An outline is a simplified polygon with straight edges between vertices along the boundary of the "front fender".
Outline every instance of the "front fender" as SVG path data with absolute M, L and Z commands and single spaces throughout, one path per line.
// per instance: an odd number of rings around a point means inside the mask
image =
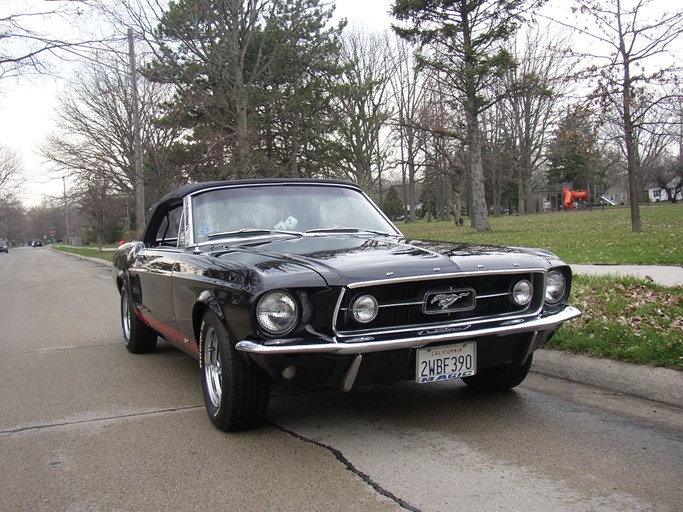
M 214 293 L 208 290 L 204 290 L 198 295 L 193 311 L 193 322 L 196 326 L 201 320 L 201 316 L 203 316 L 203 312 L 207 309 L 211 310 L 222 322 L 225 322 L 225 317 L 222 309 L 220 303 Z
M 127 277 L 127 272 L 134 264 L 136 255 L 146 247 L 142 242 L 137 241 L 125 243 L 116 249 L 113 260 L 113 276 L 119 292 L 124 284 L 129 285 Z
M 210 290 L 203 290 L 198 296 L 193 308 L 192 315 L 192 319 L 193 329 L 199 353 L 199 364 L 200 368 L 204 367 L 203 358 L 203 348 L 201 345 L 201 327 L 202 319 L 206 311 L 209 310 L 215 314 L 224 324 L 225 322 L 225 317 L 219 302 L 215 295 Z

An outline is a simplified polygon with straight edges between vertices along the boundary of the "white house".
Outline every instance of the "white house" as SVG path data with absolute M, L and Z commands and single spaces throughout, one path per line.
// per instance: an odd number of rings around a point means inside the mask
M 666 190 L 661 187 L 657 184 L 649 184 L 647 189 L 648 193 L 648 200 L 651 202 L 663 202 L 671 200 Z M 683 194 L 681 190 L 681 177 L 677 177 L 667 184 L 667 188 L 671 191 L 675 191 L 675 198 L 678 202 L 683 199 Z

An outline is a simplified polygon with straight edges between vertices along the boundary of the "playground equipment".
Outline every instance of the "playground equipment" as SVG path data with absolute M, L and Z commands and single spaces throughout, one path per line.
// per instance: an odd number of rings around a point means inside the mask
M 577 200 L 582 199 L 587 202 L 588 198 L 588 190 L 574 191 L 564 187 L 563 192 L 563 203 L 566 208 L 570 210 L 574 208 L 574 201 Z
M 598 196 L 604 201 L 610 205 L 615 206 L 618 204 L 614 201 L 603 195 Z

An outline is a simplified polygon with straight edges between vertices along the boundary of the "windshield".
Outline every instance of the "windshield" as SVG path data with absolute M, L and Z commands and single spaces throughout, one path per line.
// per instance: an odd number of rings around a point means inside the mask
M 327 230 L 384 232 L 394 235 L 399 234 L 395 227 L 381 215 L 375 206 L 356 190 L 340 186 L 308 184 L 280 185 L 259 185 L 211 190 L 192 197 L 192 226 L 195 244 L 226 236 L 245 236 L 275 232 L 319 232 Z

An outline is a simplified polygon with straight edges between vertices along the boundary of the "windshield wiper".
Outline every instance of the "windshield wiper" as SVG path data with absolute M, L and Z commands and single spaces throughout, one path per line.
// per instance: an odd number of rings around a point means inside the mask
M 362 228 L 358 228 L 335 226 L 336 227 L 324 228 L 318 228 L 305 231 L 306 234 L 325 233 L 368 233 L 375 234 L 383 236 L 399 236 L 392 233 L 377 230 Z
M 281 235 L 298 236 L 296 237 L 302 236 L 302 232 L 292 231 L 275 230 L 251 228 L 245 228 L 240 230 L 212 233 L 207 235 L 207 240 L 214 240 L 220 238 L 224 238 L 248 236 L 273 235 L 276 234 Z

